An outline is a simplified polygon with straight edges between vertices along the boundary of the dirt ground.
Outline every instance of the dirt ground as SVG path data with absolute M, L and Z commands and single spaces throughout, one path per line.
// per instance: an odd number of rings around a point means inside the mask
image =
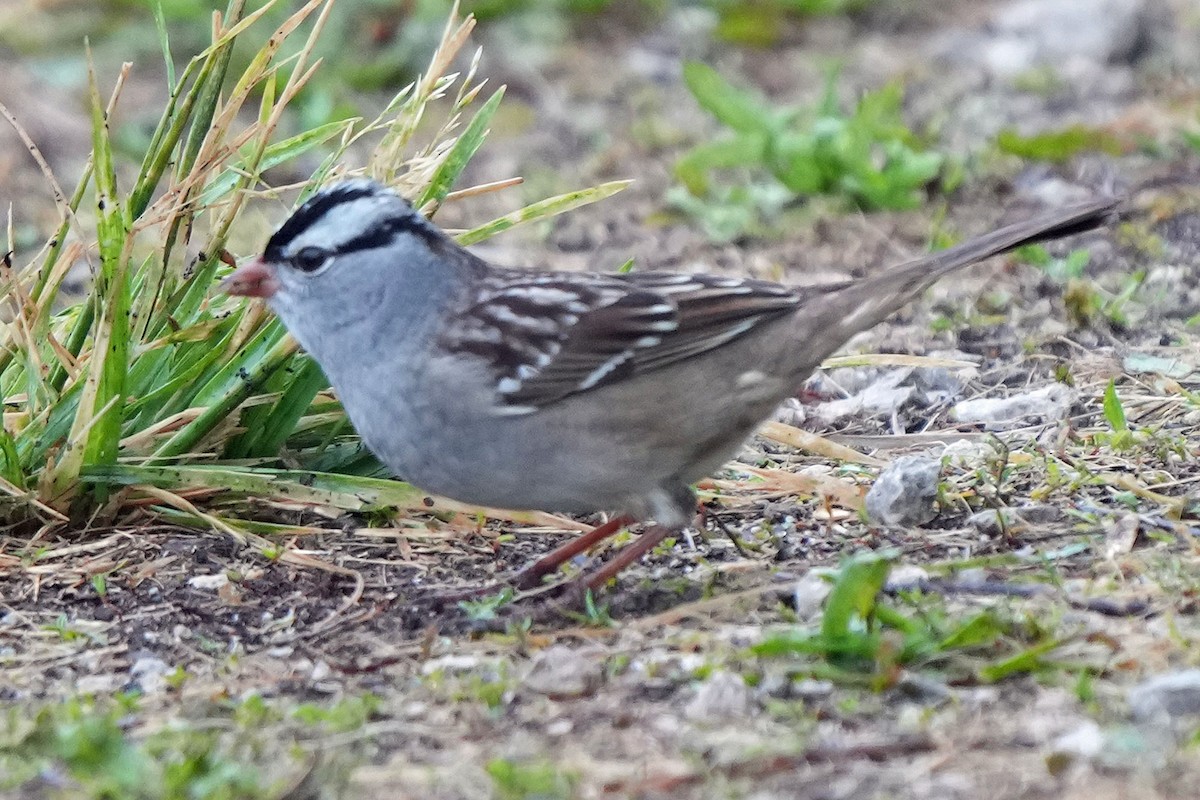
M 942 480 L 981 499 L 989 454 L 1006 447 L 1016 468 L 994 495 L 1000 505 L 1049 507 L 1052 512 L 1002 532 L 987 527 L 962 503 L 946 502 L 925 526 L 887 531 L 796 487 L 799 473 L 863 491 L 879 468 L 846 466 L 761 438 L 703 490 L 717 495 L 713 513 L 747 546 L 744 553 L 719 529 L 656 550 L 602 595 L 607 612 L 573 617 L 530 599 L 504 608 L 491 620 L 431 601 L 439 591 L 481 586 L 527 563 L 574 533 L 428 519 L 372 530 L 349 518 L 295 546 L 360 577 L 272 562 L 221 534 L 134 524 L 36 544 L 47 551 L 33 560 L 28 542 L 0 535 L 0 704 L 25 709 L 81 693 L 145 692 L 132 732 L 145 737 L 180 720 L 224 726 L 232 708 L 257 694 L 274 710 L 260 720 L 250 756 L 291 788 L 280 797 L 970 798 L 1195 798 L 1197 720 L 1139 726 L 1130 715 L 1129 689 L 1150 677 L 1199 663 L 1197 521 L 1185 508 L 1198 478 L 1194 319 L 1200 312 L 1200 157 L 1175 137 L 1197 121 L 1200 6 L 1192 0 L 1137 4 L 1136 42 L 1055 62 L 1051 87 L 1030 88 L 1031 67 L 1013 75 L 997 19 L 1013 3 L 971 0 L 895 1 L 859 15 L 800 25 L 770 51 L 737 49 L 693 32 L 704 20 L 682 11 L 644 29 L 610 17 L 530 59 L 482 30 L 483 72 L 510 86 L 506 111 L 469 177 L 472 182 L 526 174 L 531 196 L 628 176 L 638 181 L 618 197 L 488 245 L 483 251 L 498 262 L 609 270 L 634 257 L 638 269 L 707 270 L 813 284 L 863 275 L 923 250 L 939 213 L 942 227 L 966 236 L 1078 196 L 1115 191 L 1130 196 L 1124 223 L 1073 242 L 1092 251 L 1086 278 L 1111 298 L 1140 270 L 1146 275 L 1120 314 L 1078 322 L 1068 288 L 1028 265 L 996 261 L 940 285 L 891 321 L 851 342 L 845 352 L 933 354 L 974 361 L 972 369 L 885 371 L 915 393 L 896 407 L 832 417 L 827 404 L 881 379 L 878 369 L 843 369 L 815 379 L 799 404 L 809 429 L 885 462 L 959 441 L 968 455 L 948 462 Z M 680 84 L 680 59 L 702 58 L 784 102 L 812 102 L 831 59 L 840 59 L 846 92 L 903 77 L 912 124 L 932 126 L 945 148 L 966 158 L 968 179 L 912 213 L 842 214 L 819 202 L 791 213 L 784 237 L 715 245 L 684 220 L 663 213 L 680 147 L 715 130 Z M 965 617 L 984 608 L 1054 632 L 1058 666 L 989 684 L 953 662 L 908 669 L 884 691 L 811 677 L 749 648 L 814 616 L 800 588 L 813 568 L 836 566 L 851 551 L 898 548 L 902 569 L 937 577 L 968 572 L 985 589 L 932 591 L 939 613 Z M 1119 155 L 1081 155 L 1055 167 L 995 155 L 988 147 L 999 129 L 1056 130 L 1081 121 L 1142 143 Z M 1074 383 L 1067 415 L 998 432 L 953 421 L 949 409 L 962 399 L 1022 395 L 1067 376 Z M 340 734 L 306 735 L 283 710 L 301 702 L 327 706 L 371 694 L 370 719 Z M 1122 454 L 1096 445 L 1108 381 L 1114 378 L 1131 423 L 1165 443 Z M 1050 487 L 1032 462 L 1049 450 L 1096 479 Z M 439 221 L 453 228 L 510 208 L 502 196 L 450 206 Z M 0 197 L 36 183 L 28 164 L 0 155 Z M 1149 356 L 1190 367 L 1167 375 L 1136 369 Z M 13 797 L 48 797 L 46 786 L 29 786 Z M 1047 586 L 1024 595 L 985 587 Z M 496 777 L 510 764 L 525 778 Z

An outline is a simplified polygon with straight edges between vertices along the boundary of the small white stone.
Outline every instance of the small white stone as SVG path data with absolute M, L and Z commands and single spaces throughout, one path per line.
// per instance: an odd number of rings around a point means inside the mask
M 798 580 L 793 590 L 793 600 L 797 617 L 803 621 L 811 620 L 820 612 L 826 599 L 832 590 L 832 583 L 824 577 L 825 572 L 816 570 L 811 570 Z
M 1105 739 L 1103 732 L 1098 724 L 1092 720 L 1088 720 L 1072 730 L 1057 737 L 1053 743 L 1051 749 L 1052 754 L 1084 759 L 1091 759 L 1101 753 L 1104 747 Z
M 87 695 L 92 694 L 99 695 L 113 693 L 123 682 L 122 677 L 116 674 L 101 674 L 99 675 L 89 675 L 81 677 L 76 681 L 75 688 L 78 693 Z
M 558 718 L 548 723 L 545 728 L 546 735 L 557 737 L 569 734 L 573 729 L 573 722 L 567 718 Z
M 896 459 L 881 472 L 865 498 L 865 505 L 869 516 L 876 524 L 899 527 L 914 527 L 926 523 L 937 514 L 933 502 L 936 498 L 941 469 L 941 460 L 920 456 L 904 456 Z
M 173 668 L 160 658 L 149 656 L 137 659 L 130 668 L 130 674 L 137 682 L 144 693 L 151 694 L 161 691 L 166 687 L 166 675 L 171 672 Z
M 1189 669 L 1176 672 L 1153 676 L 1129 690 L 1128 699 L 1132 715 L 1137 720 L 1171 719 L 1184 716 L 1200 716 L 1200 669 Z
M 529 690 L 556 700 L 587 696 L 595 693 L 603 680 L 602 670 L 598 663 L 577 650 L 561 645 L 556 645 L 537 653 L 523 681 L 523 685 Z
M 217 590 L 225 586 L 229 583 L 229 577 L 224 573 L 218 573 L 209 575 L 199 575 L 191 577 L 186 583 L 193 588 L 205 590 Z
M 717 721 L 728 722 L 748 715 L 752 707 L 752 699 L 751 694 L 743 679 L 738 675 L 725 671 L 714 672 L 699 688 L 694 698 L 687 705 L 684 713 L 687 718 L 698 721 Z
M 739 389 L 748 389 L 760 384 L 767 379 L 767 375 L 759 370 L 749 370 L 738 375 L 736 379 L 736 387 Z

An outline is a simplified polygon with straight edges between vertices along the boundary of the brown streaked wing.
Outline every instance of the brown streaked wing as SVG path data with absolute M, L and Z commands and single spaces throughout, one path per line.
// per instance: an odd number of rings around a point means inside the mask
M 473 353 L 491 363 L 497 382 L 497 392 L 504 407 L 513 412 L 530 411 L 566 397 L 612 383 L 633 374 L 653 371 L 727 344 L 765 322 L 794 311 L 802 298 L 779 284 L 712 276 L 665 273 L 634 273 L 622 275 L 543 273 L 503 270 L 491 275 L 456 317 L 454 329 L 443 334 L 442 342 L 448 349 Z

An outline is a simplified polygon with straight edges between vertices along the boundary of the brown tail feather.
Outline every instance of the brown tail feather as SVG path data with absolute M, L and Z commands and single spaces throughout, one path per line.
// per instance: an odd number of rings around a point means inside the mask
M 852 336 L 875 325 L 918 296 L 939 279 L 952 272 L 992 256 L 1001 254 L 1025 245 L 1065 237 L 1097 228 L 1107 222 L 1121 200 L 1105 198 L 1067 206 L 1047 212 L 1039 217 L 1016 223 L 898 266 L 838 291 L 824 307 L 831 316 L 828 340 L 831 353 Z
M 913 271 L 919 273 L 918 265 L 926 264 L 931 272 L 926 287 L 948 272 L 989 257 L 1010 251 L 1025 245 L 1061 238 L 1092 230 L 1108 222 L 1120 199 L 1104 198 L 1054 209 L 1037 218 L 1015 223 L 919 259 L 892 271 Z

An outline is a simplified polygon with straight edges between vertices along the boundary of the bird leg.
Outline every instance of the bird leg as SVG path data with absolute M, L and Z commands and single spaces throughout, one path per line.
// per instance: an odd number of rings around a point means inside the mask
M 617 552 L 613 558 L 602 566 L 592 571 L 585 573 L 571 581 L 574 586 L 586 590 L 597 590 L 623 570 L 635 562 L 660 543 L 670 534 L 678 532 L 675 528 L 659 525 L 654 525 L 645 531 L 635 540 Z
M 622 527 L 633 521 L 630 516 L 616 516 L 578 537 L 569 541 L 546 554 L 531 564 L 523 568 L 514 575 L 510 582 L 515 589 L 526 590 L 540 586 L 544 578 L 574 557 L 616 534 Z
M 485 585 L 454 591 L 440 592 L 433 599 L 440 605 L 468 600 L 510 589 L 524 591 L 540 588 L 545 577 L 557 571 L 560 566 L 581 553 L 616 534 L 622 527 L 632 522 L 632 517 L 622 515 L 613 518 L 554 549 L 540 558 L 516 572 L 508 579 Z
M 658 545 L 670 534 L 678 532 L 678 527 L 653 525 L 638 536 L 636 540 L 628 544 L 617 552 L 610 561 L 598 568 L 538 592 L 529 592 L 525 597 L 551 590 L 558 598 L 542 607 L 542 614 L 560 615 L 574 617 L 579 606 L 585 603 L 588 595 L 601 589 L 606 583 Z
M 680 531 L 682 525 L 665 526 L 656 524 L 643 532 L 637 539 L 620 550 L 603 566 L 572 579 L 565 587 L 568 596 L 599 588 L 621 571 L 642 557 L 670 534 Z M 616 533 L 622 527 L 633 520 L 627 516 L 618 516 L 607 523 L 551 552 L 517 575 L 515 584 L 519 589 L 535 586 L 531 581 L 538 581 L 569 559 Z M 696 506 L 696 496 L 686 484 L 667 488 L 662 497 L 657 498 L 662 504 L 663 516 L 668 518 L 687 519 Z

